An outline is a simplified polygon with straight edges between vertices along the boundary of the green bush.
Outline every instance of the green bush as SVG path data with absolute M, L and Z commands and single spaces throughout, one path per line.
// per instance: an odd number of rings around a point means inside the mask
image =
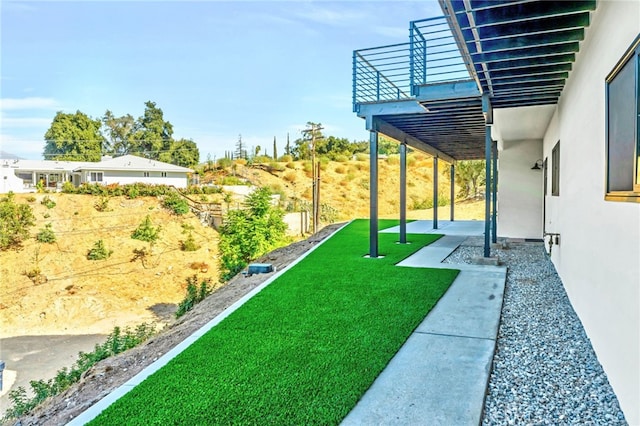
M 241 179 L 236 176 L 226 176 L 222 178 L 222 185 L 227 185 L 231 186 L 238 185 L 249 185 L 249 183 Z
M 71 182 L 67 181 L 63 183 L 62 188 L 62 192 L 65 193 L 74 193 L 76 192 L 76 188 L 75 187 Z
M 101 198 L 95 203 L 94 202 L 94 207 L 97 211 L 102 212 L 110 211 L 109 202 L 110 199 L 108 195 L 104 195 L 99 197 Z
M 53 224 L 49 223 L 45 225 L 45 227 L 40 230 L 36 236 L 36 240 L 39 242 L 44 243 L 53 243 L 57 240 L 55 234 L 52 229 L 52 225 Z
M 41 204 L 50 209 L 54 208 L 56 206 L 56 202 L 47 195 L 42 199 Z
M 293 157 L 290 155 L 284 155 L 280 157 L 279 161 L 285 163 L 290 163 L 293 161 Z
M 152 223 L 149 215 L 147 215 L 143 221 L 134 231 L 131 236 L 131 238 L 147 242 L 151 244 L 155 243 L 159 237 L 159 235 L 161 228 L 160 226 L 154 227 Z
M 35 217 L 33 213 L 32 207 L 26 204 L 18 204 L 13 201 L 15 196 L 13 192 L 9 192 L 0 202 L 0 250 L 5 250 L 11 247 L 19 246 L 24 240 L 28 238 L 30 234 L 29 230 L 35 223 Z
M 188 251 L 186 252 L 197 251 L 200 247 L 200 246 L 196 244 L 196 243 L 191 232 L 190 231 L 186 239 L 182 242 L 181 247 L 182 251 Z
M 232 166 L 233 162 L 231 159 L 227 158 L 221 158 L 217 160 L 217 167 L 220 168 L 227 168 Z
M 87 252 L 87 260 L 103 260 L 108 258 L 113 252 L 113 250 L 108 250 L 104 244 L 103 240 L 98 240 L 91 249 Z
M 189 212 L 190 208 L 188 202 L 178 194 L 173 192 L 167 195 L 166 195 L 163 201 L 163 206 L 171 211 L 175 214 L 179 215 L 183 215 Z
M 95 345 L 93 352 L 87 353 L 79 352 L 77 360 L 71 368 L 64 368 L 58 371 L 55 377 L 47 381 L 41 380 L 34 380 L 30 382 L 32 397 L 27 396 L 26 388 L 20 387 L 9 392 L 8 396 L 11 406 L 6 410 L 4 420 L 14 419 L 29 413 L 44 400 L 62 392 L 81 379 L 83 373 L 103 359 L 116 355 L 140 344 L 155 334 L 156 330 L 153 324 L 142 323 L 133 330 L 128 328 L 122 329 L 116 326 L 104 343 Z
M 359 161 L 369 161 L 369 154 L 363 153 L 357 153 L 356 156 L 356 160 Z
M 209 281 L 203 280 L 198 288 L 197 283 L 197 277 L 195 276 L 187 278 L 187 292 L 185 297 L 179 304 L 176 313 L 176 319 L 182 316 L 187 312 L 191 310 L 194 306 L 202 301 L 212 292 L 209 286 Z
M 345 162 L 349 161 L 349 157 L 347 155 L 341 154 L 339 154 L 335 156 L 334 159 L 336 162 Z

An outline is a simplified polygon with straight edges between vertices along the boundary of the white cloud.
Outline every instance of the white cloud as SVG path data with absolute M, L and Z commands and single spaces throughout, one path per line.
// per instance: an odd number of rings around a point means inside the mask
M 0 99 L 0 110 L 13 110 L 36 109 L 55 109 L 58 104 L 56 100 L 52 98 L 36 97 L 27 97 L 25 98 L 6 98 Z
M 18 118 L 0 117 L 0 126 L 3 128 L 24 128 L 41 127 L 46 129 L 51 125 L 52 119 L 50 118 L 44 118 L 24 117 Z

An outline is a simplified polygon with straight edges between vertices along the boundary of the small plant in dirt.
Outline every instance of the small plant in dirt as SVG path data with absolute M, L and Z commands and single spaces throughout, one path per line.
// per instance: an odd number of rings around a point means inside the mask
M 195 241 L 191 232 L 189 232 L 187 237 L 183 242 L 182 240 L 181 247 L 182 251 L 186 251 L 189 252 L 193 251 L 197 251 L 200 247 Z
M 115 327 L 104 343 L 95 345 L 94 350 L 89 353 L 79 352 L 77 360 L 71 368 L 65 368 L 58 370 L 56 376 L 48 381 L 42 380 L 34 380 L 30 382 L 32 396 L 28 395 L 23 386 L 9 392 L 8 397 L 11 406 L 6 410 L 4 420 L 11 420 L 28 414 L 44 400 L 59 394 L 81 379 L 82 374 L 100 361 L 123 352 L 140 344 L 156 333 L 156 328 L 154 324 L 142 323 L 134 329 Z
M 36 240 L 39 242 L 44 243 L 48 243 L 50 244 L 56 242 L 56 237 L 54 232 L 52 228 L 52 224 L 48 222 L 48 224 L 44 225 L 46 226 L 40 230 L 36 236 Z
M 171 211 L 175 214 L 179 215 L 183 215 L 189 212 L 190 208 L 188 202 L 177 193 L 171 193 L 166 195 L 163 201 L 163 206 Z
M 110 197 L 105 195 L 102 196 L 100 196 L 99 200 L 94 203 L 94 207 L 97 211 L 102 212 L 112 211 L 109 205 Z
M 4 196 L 0 201 L 0 250 L 5 250 L 12 247 L 19 247 L 23 241 L 29 237 L 29 230 L 35 223 L 35 217 L 33 213 L 32 207 L 26 204 L 17 204 L 14 200 L 15 195 L 10 191 L 5 198 Z
M 41 204 L 50 209 L 54 208 L 56 206 L 56 202 L 47 195 L 42 199 Z
M 103 240 L 100 239 L 94 243 L 93 247 L 88 251 L 87 256 L 87 260 L 103 260 L 109 258 L 113 251 L 114 250 L 108 250 L 105 245 Z
M 28 196 L 26 199 L 27 202 L 32 203 L 36 201 L 36 197 L 32 196 Z
M 33 263 L 33 267 L 29 270 L 24 273 L 34 284 L 38 285 L 47 282 L 47 278 L 42 272 L 39 263 L 41 259 L 40 254 L 40 246 L 36 245 L 32 259 Z
M 143 221 L 134 231 L 131 235 L 131 238 L 147 242 L 151 245 L 156 242 L 159 238 L 159 234 L 161 230 L 161 226 L 154 227 L 149 215 L 147 215 Z
M 197 304 L 206 298 L 213 291 L 210 287 L 210 283 L 207 279 L 202 281 L 198 287 L 197 282 L 197 276 L 187 278 L 187 286 L 185 298 L 180 302 L 176 314 L 176 319 L 182 316 L 187 312 L 191 310 Z

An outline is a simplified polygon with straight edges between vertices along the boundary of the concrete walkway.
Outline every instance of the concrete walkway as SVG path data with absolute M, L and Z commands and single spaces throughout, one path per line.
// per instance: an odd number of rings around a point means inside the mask
M 432 230 L 432 221 L 417 221 L 408 224 L 407 233 L 439 233 L 447 235 L 399 263 L 398 267 L 424 267 L 461 269 L 460 273 L 447 292 L 418 327 L 348 416 L 343 421 L 343 425 L 479 425 L 496 340 L 506 276 L 506 267 L 442 264 L 443 260 L 469 236 L 482 234 L 484 222 L 475 221 L 441 222 L 438 230 Z M 277 277 L 309 254 L 312 249 L 243 298 L 144 370 L 71 421 L 69 426 L 82 425 L 90 421 L 106 408 L 164 365 Z M 396 227 L 382 232 L 399 232 Z
M 440 263 L 469 236 L 482 234 L 484 222 L 467 221 L 439 223 L 439 230 L 433 230 L 431 220 L 408 223 L 407 233 L 443 233 L 444 237 L 399 263 L 401 267 L 453 268 L 462 270 L 451 287 L 410 337 L 341 425 L 476 425 L 480 424 L 484 399 L 495 348 L 506 278 L 506 268 L 498 266 L 447 264 Z M 398 232 L 396 227 L 384 232 Z

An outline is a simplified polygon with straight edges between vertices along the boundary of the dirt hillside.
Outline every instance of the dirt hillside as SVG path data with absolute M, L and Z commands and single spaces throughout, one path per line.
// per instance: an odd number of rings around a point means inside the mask
M 195 275 L 217 282 L 217 231 L 201 225 L 194 215 L 177 216 L 162 208 L 157 198 L 110 198 L 108 211 L 98 212 L 94 206 L 98 196 L 61 194 L 16 194 L 16 202 L 32 205 L 36 219 L 36 226 L 31 230 L 34 234 L 50 223 L 57 239 L 53 244 L 39 243 L 33 238 L 27 240 L 19 250 L 10 250 L 0 253 L 2 285 L 0 289 L 0 338 L 24 335 L 106 334 L 116 326 L 125 326 L 172 317 L 177 302 L 184 298 L 187 277 Z M 153 225 L 161 226 L 160 237 L 146 261 L 134 260 L 134 249 L 148 248 L 148 243 L 130 238 L 131 234 L 147 215 L 151 217 Z M 87 253 L 98 240 L 103 240 L 107 249 L 114 251 L 107 260 L 87 260 Z M 181 241 L 186 238 L 183 226 L 193 227 L 193 238 L 200 247 L 197 251 L 187 252 L 181 250 Z M 40 202 L 46 197 L 54 201 L 56 206 L 48 208 Z M 33 281 L 26 274 L 39 269 L 41 274 Z

